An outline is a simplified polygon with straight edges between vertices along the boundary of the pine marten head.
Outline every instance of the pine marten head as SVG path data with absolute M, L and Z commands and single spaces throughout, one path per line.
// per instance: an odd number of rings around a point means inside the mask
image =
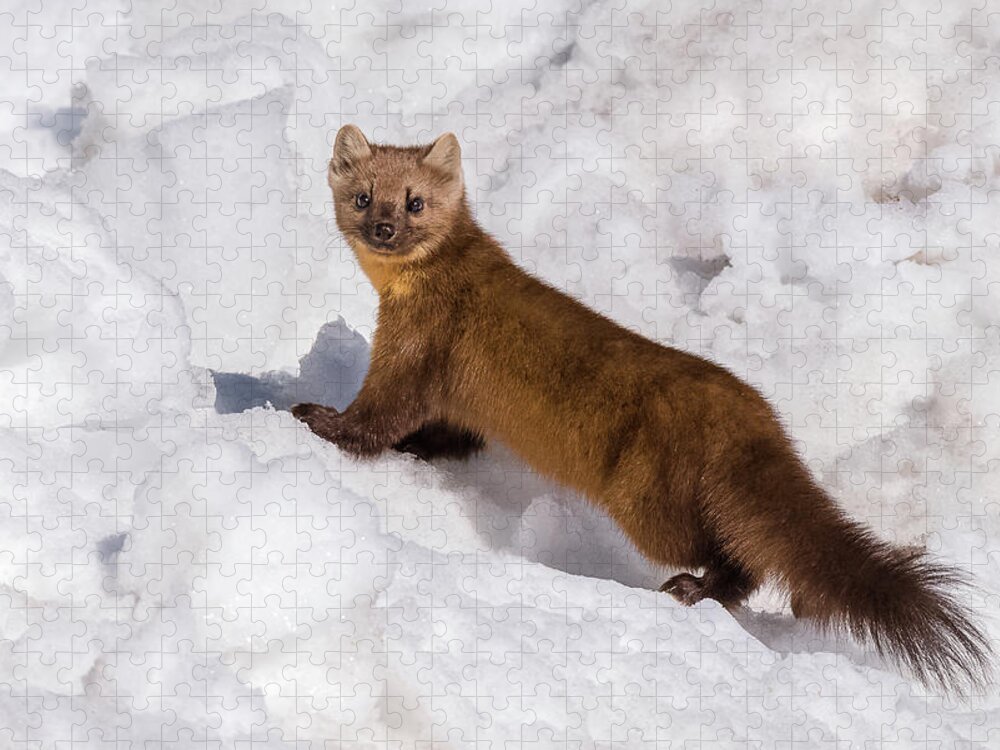
M 337 134 L 328 172 L 328 181 L 333 193 L 338 228 L 360 258 L 396 264 L 404 264 L 429 256 L 440 246 L 465 208 L 460 146 L 456 137 L 451 132 L 441 136 L 430 145 L 407 147 L 370 144 L 357 126 L 345 125 Z

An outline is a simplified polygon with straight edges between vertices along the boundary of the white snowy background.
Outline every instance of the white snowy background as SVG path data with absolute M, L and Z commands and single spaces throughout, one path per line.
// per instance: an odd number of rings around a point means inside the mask
M 324 172 L 336 128 L 353 121 L 377 141 L 414 144 L 453 130 L 463 143 L 466 180 L 479 219 L 526 268 L 646 336 L 711 357 L 757 385 L 779 409 L 810 466 L 843 505 L 888 540 L 923 545 L 974 575 L 983 592 L 967 599 L 1000 639 L 1000 46 L 1000 4 L 817 2 L 792 11 L 784 4 L 613 2 L 364 4 L 183 0 L 172 3 L 13 1 L 0 9 L 0 748 L 457 748 L 994 747 L 1000 745 L 999 689 L 963 700 L 931 694 L 844 640 L 821 638 L 790 617 L 774 591 L 762 591 L 736 619 L 710 600 L 686 610 L 655 590 L 670 572 L 645 565 L 607 519 L 579 498 L 537 477 L 497 445 L 475 461 L 432 466 L 398 454 L 359 464 L 314 437 L 280 408 L 305 395 L 345 406 L 363 377 L 377 300 L 335 227 Z

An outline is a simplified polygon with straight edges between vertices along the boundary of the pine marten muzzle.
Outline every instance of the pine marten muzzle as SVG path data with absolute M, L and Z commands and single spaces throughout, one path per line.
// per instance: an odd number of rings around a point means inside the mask
M 704 571 L 700 577 L 685 572 L 669 579 L 662 588 L 687 605 L 709 597 L 730 608 L 741 603 L 768 578 L 789 592 L 794 613 L 826 627 L 843 629 L 904 666 L 925 683 L 953 688 L 985 684 L 991 653 L 987 638 L 954 596 L 962 574 L 919 553 L 890 546 L 844 514 L 804 467 L 772 408 L 758 392 L 719 365 L 638 336 L 523 271 L 475 221 L 465 199 L 459 142 L 449 133 L 428 146 L 396 147 L 369 143 L 358 128 L 348 125 L 338 132 L 328 173 L 338 226 L 380 296 L 369 370 L 356 400 L 343 412 L 316 404 L 297 404 L 292 413 L 316 433 L 356 457 L 370 457 L 394 448 L 425 458 L 469 456 L 491 439 L 504 442 L 535 470 L 579 491 L 605 510 L 651 562 Z

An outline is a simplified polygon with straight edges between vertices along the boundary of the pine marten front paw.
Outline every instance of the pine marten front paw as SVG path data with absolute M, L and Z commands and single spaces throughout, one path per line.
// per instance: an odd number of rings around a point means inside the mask
M 327 441 L 332 443 L 345 452 L 356 458 L 369 457 L 379 454 L 381 449 L 370 432 L 353 424 L 334 408 L 312 403 L 303 403 L 292 406 L 291 412 L 295 418 L 306 424 L 313 433 Z
M 291 412 L 294 417 L 306 424 L 315 434 L 330 440 L 335 433 L 334 421 L 339 415 L 336 409 L 313 403 L 301 403 L 291 406 Z
M 309 415 L 326 408 L 318 404 L 312 403 L 297 403 L 291 407 L 291 414 L 298 419 L 302 420 Z

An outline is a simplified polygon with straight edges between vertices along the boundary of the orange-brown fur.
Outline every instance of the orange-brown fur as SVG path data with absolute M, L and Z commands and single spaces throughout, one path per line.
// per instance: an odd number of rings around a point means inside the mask
M 951 685 L 982 681 L 990 651 L 984 636 L 947 590 L 961 578 L 951 569 L 886 544 L 846 517 L 814 480 L 796 454 L 772 408 L 754 389 L 718 365 L 632 333 L 523 271 L 473 220 L 465 199 L 457 139 L 447 134 L 431 145 L 405 148 L 369 144 L 355 127 L 339 131 L 329 172 L 339 226 L 381 297 L 370 368 L 358 398 L 342 413 L 316 404 L 297 405 L 292 411 L 318 434 L 357 456 L 372 456 L 392 447 L 426 457 L 468 455 L 489 440 L 503 441 L 533 468 L 582 493 L 608 511 L 644 555 L 664 565 L 705 569 L 701 577 L 680 573 L 663 587 L 686 604 L 710 596 L 729 606 L 739 604 L 767 578 L 774 578 L 790 592 L 795 613 L 826 626 L 840 626 L 898 660 L 925 681 Z M 414 196 L 424 199 L 423 211 L 408 211 Z M 386 223 L 396 231 L 383 247 L 374 238 L 387 235 Z M 358 207 L 362 191 L 371 198 L 370 206 Z

